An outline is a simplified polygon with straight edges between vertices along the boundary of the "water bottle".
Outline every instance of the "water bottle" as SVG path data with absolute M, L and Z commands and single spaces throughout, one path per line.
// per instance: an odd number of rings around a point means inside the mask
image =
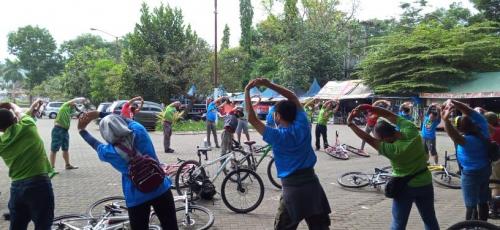
M 210 147 L 208 145 L 208 144 L 206 136 L 203 141 L 203 146 L 206 148 Z

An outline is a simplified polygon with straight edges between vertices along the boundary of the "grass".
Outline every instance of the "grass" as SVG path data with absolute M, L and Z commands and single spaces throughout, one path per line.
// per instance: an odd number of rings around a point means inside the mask
M 204 121 L 183 120 L 176 122 L 173 126 L 173 131 L 176 132 L 197 131 L 206 131 L 206 122 Z M 216 129 L 218 130 L 222 130 L 223 128 L 223 120 L 218 120 Z M 161 122 L 158 122 L 156 126 L 156 131 L 163 131 L 163 127 Z

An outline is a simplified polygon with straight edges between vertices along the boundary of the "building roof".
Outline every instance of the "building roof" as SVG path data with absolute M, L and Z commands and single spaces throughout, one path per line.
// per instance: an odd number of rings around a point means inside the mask
M 345 81 L 330 81 L 319 91 L 315 97 L 315 98 L 322 99 L 341 99 L 341 97 L 346 95 L 350 93 L 355 89 L 357 85 L 361 83 L 361 80 L 349 80 Z
M 483 73 L 474 73 L 471 81 L 465 81 L 455 85 L 451 85 L 448 92 L 440 93 L 421 93 L 420 96 L 422 98 L 483 98 L 500 97 L 500 72 L 487 72 Z

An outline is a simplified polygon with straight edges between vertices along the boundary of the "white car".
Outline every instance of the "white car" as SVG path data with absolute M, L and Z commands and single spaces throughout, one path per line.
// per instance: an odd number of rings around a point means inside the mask
M 59 113 L 60 107 L 65 103 L 63 102 L 49 102 L 45 107 L 44 112 L 43 110 L 43 115 L 46 116 L 47 116 L 51 119 L 55 119 L 57 115 L 58 111 Z

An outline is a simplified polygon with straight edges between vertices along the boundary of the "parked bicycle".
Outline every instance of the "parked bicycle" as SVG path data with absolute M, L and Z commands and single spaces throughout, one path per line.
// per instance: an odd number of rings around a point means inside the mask
M 448 228 L 448 230 L 499 230 L 500 226 L 495 225 L 495 224 L 484 221 L 476 220 L 465 220 L 467 221 L 462 221 L 455 224 Z
M 178 193 L 182 194 L 187 190 L 203 198 L 204 190 L 207 186 L 215 191 L 214 183 L 222 172 L 226 170 L 226 175 L 222 182 L 220 194 L 225 205 L 231 210 L 237 213 L 247 213 L 253 211 L 259 206 L 263 199 L 264 193 L 264 186 L 262 180 L 258 174 L 249 168 L 240 167 L 235 156 L 235 151 L 232 151 L 211 161 L 208 160 L 207 152 L 211 149 L 198 147 L 197 156 L 198 154 L 198 161 L 194 160 L 188 160 L 182 163 L 178 170 L 175 179 L 175 186 Z M 222 164 L 216 171 L 214 176 L 210 177 L 207 166 Z M 202 163 L 202 155 L 206 157 Z
M 341 144 L 339 140 L 339 135 L 337 130 L 336 133 L 336 137 L 334 146 L 330 146 L 324 150 L 329 155 L 335 158 L 343 160 L 348 160 L 349 156 L 348 152 L 350 152 L 363 157 L 370 157 L 370 155 L 360 149 L 357 148 L 350 145 L 345 144 Z
M 197 205 L 193 202 L 192 194 L 187 193 L 181 196 L 174 196 L 174 200 L 177 204 L 181 203 L 183 205 L 176 207 L 176 215 L 179 229 L 194 229 L 201 230 L 208 229 L 214 224 L 214 215 L 212 211 L 205 207 Z M 128 218 L 128 210 L 125 204 L 124 196 L 114 196 L 101 199 L 90 205 L 86 212 L 89 217 L 97 218 L 103 215 L 103 210 L 106 210 L 106 207 L 111 206 L 122 211 L 115 214 L 116 215 L 123 216 Z M 153 209 L 150 216 L 150 225 L 155 226 L 160 226 L 160 223 Z
M 375 188 L 379 188 L 387 183 L 392 176 L 391 171 L 390 173 L 391 166 L 380 168 L 374 168 L 375 173 L 351 172 L 345 173 L 340 176 L 337 180 L 340 185 L 344 187 L 351 188 L 360 188 L 368 186 Z
M 267 175 L 272 185 L 279 189 L 282 189 L 281 182 L 278 177 L 273 156 L 269 154 L 272 150 L 272 145 L 258 146 L 253 146 L 257 143 L 254 141 L 248 141 L 243 143 L 248 146 L 249 151 L 247 152 L 242 148 L 233 148 L 239 165 L 244 168 L 248 168 L 256 172 L 259 166 L 267 156 L 270 159 L 267 164 Z
M 460 189 L 461 187 L 461 178 L 459 174 L 460 173 L 455 173 L 451 172 L 450 165 L 449 161 L 457 161 L 456 154 L 448 155 L 448 151 L 445 151 L 445 158 L 444 165 L 429 165 L 428 167 L 429 169 L 432 173 L 433 181 L 440 185 L 450 188 L 455 189 Z

